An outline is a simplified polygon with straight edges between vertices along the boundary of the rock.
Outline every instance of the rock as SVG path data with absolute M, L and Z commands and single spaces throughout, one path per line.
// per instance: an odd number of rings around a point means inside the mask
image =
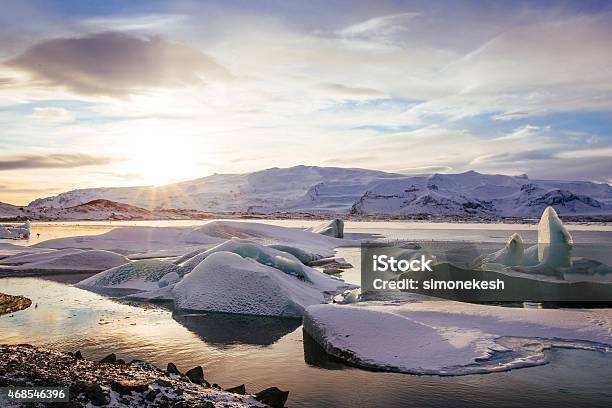
M 145 400 L 151 402 L 155 400 L 157 396 L 161 391 L 158 389 L 153 389 L 148 392 L 145 397 Z
M 85 387 L 84 393 L 86 398 L 94 405 L 98 406 L 102 406 L 106 405 L 110 402 L 110 398 L 102 387 L 98 384 L 92 384 Z
M 83 358 L 82 354 L 81 354 L 80 350 L 77 350 L 74 354 L 74 358 L 78 360 L 82 360 Z
M 115 363 L 117 360 L 116 355 L 113 353 L 112 353 L 100 360 L 101 363 Z
M 187 371 L 185 374 L 192 382 L 198 384 L 202 384 L 204 381 L 204 374 L 203 370 L 201 366 L 197 366 Z
M 209 401 L 206 402 L 202 405 L 199 407 L 204 408 L 215 408 L 215 407 L 214 403 L 213 403 Z
M 166 371 L 170 374 L 182 375 L 181 374 L 181 373 L 174 363 L 170 362 L 171 363 L 168 363 Z
M 125 365 L 126 364 L 125 360 L 121 359 L 117 359 L 116 361 L 116 365 L 117 364 Z
M 290 391 L 282 391 L 276 387 L 272 387 L 263 390 L 259 392 L 255 395 L 255 399 L 263 403 L 268 405 L 273 408 L 283 408 L 287 400 Z
M 111 384 L 111 388 L 115 391 L 121 395 L 125 395 L 129 394 L 134 391 L 135 392 L 143 392 L 149 389 L 149 383 L 144 380 L 121 380 L 119 381 L 113 381 Z
M 154 381 L 157 384 L 161 387 L 167 388 L 172 387 L 172 383 L 161 378 L 159 378 Z
M 234 393 L 236 394 L 245 395 L 246 393 L 246 389 L 245 384 L 241 384 L 241 385 L 234 387 L 232 387 L 225 390 L 228 392 Z

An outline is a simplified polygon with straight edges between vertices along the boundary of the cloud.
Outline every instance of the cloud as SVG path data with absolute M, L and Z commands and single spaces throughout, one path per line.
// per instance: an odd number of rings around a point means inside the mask
M 371 88 L 366 87 L 352 86 L 348 86 L 343 84 L 337 83 L 323 83 L 319 85 L 319 88 L 334 95 L 342 97 L 354 97 L 377 98 L 385 98 L 385 93 L 379 90 Z
M 75 119 L 74 115 L 65 109 L 64 108 L 50 107 L 38 107 L 33 109 L 33 113 L 28 116 L 30 118 L 48 121 L 53 122 L 64 122 L 71 121 Z
M 52 154 L 50 155 L 32 155 L 10 156 L 0 156 L 0 171 L 13 170 L 36 169 L 67 168 L 73 168 L 85 166 L 102 165 L 110 163 L 112 161 L 109 157 L 99 156 L 94 156 L 86 154 Z
M 206 81 L 226 80 L 231 76 L 226 69 L 214 62 L 212 58 L 201 52 L 182 44 L 169 42 L 160 37 L 137 37 L 119 32 L 103 32 L 75 38 L 59 38 L 42 41 L 32 46 L 20 55 L 6 62 L 8 66 L 26 71 L 32 75 L 35 80 L 52 85 L 65 87 L 80 94 L 119 96 L 140 92 L 152 88 L 172 87 L 199 84 Z
M 374 38 L 378 40 L 384 40 L 389 39 L 395 35 L 404 31 L 407 25 L 415 18 L 424 15 L 419 12 L 406 12 L 401 13 L 376 17 L 347 27 L 339 31 L 338 34 L 343 37 L 359 37 Z
M 554 157 L 551 151 L 547 149 L 528 151 L 516 152 L 508 152 L 489 154 L 477 157 L 471 161 L 471 165 L 491 163 L 521 163 L 535 161 L 550 160 Z

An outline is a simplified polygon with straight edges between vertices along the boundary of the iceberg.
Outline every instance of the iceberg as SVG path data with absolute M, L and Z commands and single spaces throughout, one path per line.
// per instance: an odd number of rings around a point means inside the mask
M 366 368 L 415 374 L 460 375 L 510 370 L 514 368 L 544 364 L 549 360 L 544 350 L 553 347 L 566 347 L 602 351 L 612 351 L 612 322 L 609 309 L 576 310 L 560 309 L 526 309 L 472 304 L 432 299 L 424 296 L 414 295 L 414 302 L 400 304 L 393 302 L 363 302 L 346 305 L 327 304 L 310 306 L 306 310 L 303 321 L 304 331 L 330 354 L 351 364 Z
M 221 252 L 231 252 L 239 255 L 244 258 L 250 258 L 262 264 L 276 268 L 288 274 L 293 275 L 305 280 L 309 280 L 305 271 L 306 267 L 294 256 L 286 252 L 283 252 L 273 248 L 264 246 L 245 239 L 233 238 L 208 250 L 200 253 L 178 265 L 189 272 L 209 256 L 214 253 Z
M 173 271 L 168 273 L 161 278 L 160 278 L 158 282 L 158 286 L 159 288 L 163 288 L 174 284 L 178 282 L 181 278 L 181 277 L 177 272 Z
M 505 247 L 493 253 L 477 258 L 474 264 L 475 267 L 482 267 L 488 264 L 500 264 L 506 266 L 517 266 L 522 264 L 524 253 L 524 247 L 522 237 L 516 233 L 510 237 L 505 246 Z
M 170 262 L 154 259 L 131 262 L 103 271 L 80 282 L 75 286 L 95 291 L 105 289 L 131 289 L 144 291 L 158 289 L 160 286 L 159 282 L 165 277 L 168 279 L 168 275 L 178 271 L 179 267 Z
M 263 245 L 272 245 L 279 244 L 295 247 L 309 253 L 324 257 L 334 256 L 334 248 L 341 246 L 356 246 L 361 242 L 354 240 L 342 240 L 307 231 L 279 226 L 257 223 L 237 221 L 213 221 L 202 226 L 184 227 L 150 227 L 140 226 L 120 227 L 103 234 L 52 239 L 33 245 L 37 248 L 61 249 L 66 248 L 95 249 L 107 250 L 126 254 L 133 259 L 167 256 L 182 256 L 186 254 L 196 254 L 232 238 L 248 239 Z
M 544 211 L 538 225 L 538 257 L 540 264 L 552 267 L 564 267 L 571 266 L 571 251 L 573 244 L 572 238 L 555 211 L 553 207 L 547 207 Z
M 306 251 L 294 246 L 278 244 L 274 244 L 270 245 L 267 245 L 271 248 L 284 252 L 288 253 L 294 256 L 301 262 L 304 264 L 308 264 L 315 261 L 319 260 L 323 258 L 321 255 Z
M 67 273 L 90 272 L 97 272 L 104 271 L 111 268 L 131 262 L 127 258 L 122 255 L 113 252 L 100 250 L 90 250 L 88 251 L 72 252 L 48 253 L 49 256 L 44 256 L 36 262 L 31 262 L 16 266 L 4 266 L 0 268 L 0 272 L 4 270 L 14 273 L 25 272 L 23 273 L 30 273 L 61 272 Z
M 57 258 L 61 256 L 80 253 L 84 252 L 83 250 L 74 248 L 67 248 L 69 249 L 55 250 L 47 250 L 43 252 L 37 252 L 31 253 L 27 252 L 13 255 L 0 260 L 0 265 L 13 265 L 13 266 L 36 262 L 48 261 L 52 259 Z
M 236 253 L 220 251 L 209 255 L 179 282 L 172 289 L 176 307 L 186 310 L 211 311 L 229 313 L 274 316 L 301 317 L 305 307 L 315 304 L 325 303 L 326 299 L 317 286 L 306 282 L 275 268 L 264 265 L 250 258 L 244 258 Z
M 312 232 L 336 238 L 343 238 L 344 234 L 343 235 L 344 227 L 344 222 L 340 219 L 335 219 L 331 221 L 321 224 L 310 229 Z
M 538 254 L 539 248 L 540 247 L 536 244 L 524 250 L 523 258 L 521 262 L 521 266 L 536 266 L 539 262 Z
M 30 230 L 31 224 L 29 220 L 22 225 L 15 226 L 11 224 L 0 224 L 0 239 L 14 239 L 18 240 L 23 239 L 29 239 L 30 235 Z

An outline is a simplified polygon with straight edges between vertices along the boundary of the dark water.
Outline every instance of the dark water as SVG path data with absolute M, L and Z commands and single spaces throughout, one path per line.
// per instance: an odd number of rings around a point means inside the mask
M 162 367 L 172 360 L 182 371 L 201 364 L 208 380 L 227 387 L 245 383 L 249 391 L 254 392 L 270 386 L 290 390 L 288 406 L 295 407 L 552 407 L 576 406 L 612 407 L 612 354 L 565 349 L 550 351 L 551 364 L 501 373 L 455 377 L 419 376 L 368 371 L 350 367 L 328 358 L 315 343 L 304 337 L 299 320 L 248 317 L 214 314 L 178 314 L 159 305 L 120 302 L 73 287 L 66 283 L 32 278 L 0 278 L 0 292 L 25 295 L 33 300 L 33 306 L 29 309 L 0 317 L 0 343 L 29 343 L 68 351 L 81 350 L 86 358 L 99 359 L 113 351 L 122 359 L 144 359 Z M 71 277 L 74 282 L 82 277 Z M 66 281 L 62 276 L 55 280 Z

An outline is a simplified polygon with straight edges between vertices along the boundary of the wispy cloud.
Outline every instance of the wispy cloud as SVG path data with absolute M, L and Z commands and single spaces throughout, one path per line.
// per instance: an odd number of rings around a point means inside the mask
M 86 154 L 51 154 L 46 156 L 40 155 L 4 156 L 0 156 L 0 171 L 11 170 L 38 169 L 67 168 L 73 168 L 87 166 L 101 165 L 110 163 L 112 159 L 108 157 L 100 156 L 94 156 Z
M 53 122 L 64 122 L 71 121 L 75 119 L 74 115 L 65 109 L 56 107 L 38 107 L 33 109 L 33 113 L 29 115 L 29 118 L 43 120 Z

